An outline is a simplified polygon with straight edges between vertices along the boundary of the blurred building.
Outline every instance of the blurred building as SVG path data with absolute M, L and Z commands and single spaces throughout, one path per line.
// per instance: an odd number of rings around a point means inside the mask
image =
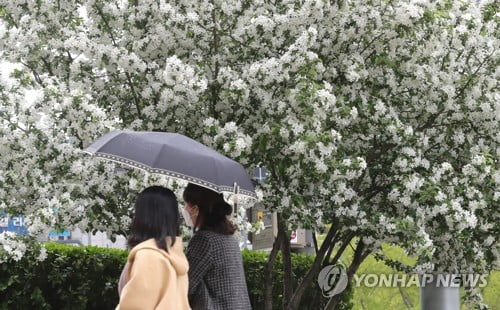
M 52 232 L 46 237 L 43 236 L 38 239 L 41 241 L 53 241 L 61 243 L 86 246 L 87 245 L 110 248 L 117 248 L 126 249 L 126 238 L 123 236 L 118 236 L 114 242 L 108 238 L 107 234 L 103 232 L 98 232 L 94 234 L 86 232 L 82 232 L 79 228 L 72 231 Z M 5 212 L 0 212 L 0 233 L 8 231 L 23 235 L 28 234 L 28 230 L 24 224 L 24 218 L 19 215 L 14 216 L 6 214 Z
M 110 239 L 106 233 L 102 232 L 98 232 L 94 234 L 87 232 L 83 232 L 79 229 L 76 229 L 70 232 L 57 233 L 53 233 L 49 236 L 49 240 L 54 241 L 61 243 L 80 245 L 85 246 L 89 245 L 94 246 L 109 248 L 115 248 L 126 249 L 126 238 L 123 236 L 117 236 L 114 242 Z
M 259 221 L 263 222 L 265 227 L 259 234 L 252 233 L 249 235 L 249 239 L 252 244 L 252 250 L 258 250 L 271 251 L 273 246 L 274 240 L 277 235 L 277 217 L 276 213 L 265 209 L 262 205 L 257 203 L 255 206 L 250 209 L 248 217 L 253 224 Z M 299 252 L 304 252 L 314 254 L 314 247 L 312 239 L 312 233 L 308 230 L 300 229 L 291 232 L 291 240 L 290 240 L 292 251 Z

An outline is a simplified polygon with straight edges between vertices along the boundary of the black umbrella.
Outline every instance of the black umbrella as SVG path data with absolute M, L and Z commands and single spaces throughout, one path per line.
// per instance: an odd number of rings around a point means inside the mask
M 225 192 L 237 193 L 248 197 L 257 198 L 251 181 L 242 165 L 231 159 L 194 140 L 180 134 L 163 132 L 149 132 L 113 131 L 101 137 L 90 145 L 84 151 L 95 156 L 144 170 L 150 173 L 161 174 L 180 179 L 208 188 L 220 193 Z

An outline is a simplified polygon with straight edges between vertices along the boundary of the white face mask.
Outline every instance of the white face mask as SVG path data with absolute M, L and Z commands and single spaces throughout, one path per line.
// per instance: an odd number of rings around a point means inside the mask
M 194 227 L 194 224 L 192 220 L 191 216 L 188 211 L 184 208 L 182 208 L 181 211 L 183 217 L 186 223 L 186 225 L 192 228 Z

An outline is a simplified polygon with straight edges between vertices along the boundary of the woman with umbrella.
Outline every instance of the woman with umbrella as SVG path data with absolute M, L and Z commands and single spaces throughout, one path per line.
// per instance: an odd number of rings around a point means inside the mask
M 251 181 L 244 167 L 239 163 L 194 140 L 176 133 L 158 132 L 136 132 L 124 130 L 109 132 L 88 146 L 84 151 L 98 157 L 117 162 L 155 174 L 160 174 L 190 182 L 184 192 L 185 208 L 183 212 L 186 222 L 195 228 L 196 232 L 188 247 L 187 254 L 189 262 L 189 299 L 193 309 L 229 309 L 233 310 L 250 309 L 250 304 L 244 274 L 241 255 L 238 243 L 233 237 L 234 227 L 226 217 L 231 214 L 232 209 L 219 193 L 229 192 L 255 199 L 256 195 Z
M 224 200 L 223 196 L 209 189 L 190 183 L 185 189 L 183 195 L 185 206 L 182 212 L 187 224 L 195 229 L 195 233 L 188 246 L 187 253 L 189 264 L 189 301 L 193 310 L 201 309 L 212 310 L 219 309 L 244 310 L 251 309 L 244 272 L 241 254 L 238 243 L 234 237 L 235 227 L 226 217 L 232 213 L 232 207 Z

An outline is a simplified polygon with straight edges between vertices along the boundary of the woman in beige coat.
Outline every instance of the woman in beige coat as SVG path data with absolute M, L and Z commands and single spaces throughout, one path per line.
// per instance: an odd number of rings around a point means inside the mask
M 188 263 L 183 251 L 182 240 L 179 236 L 179 214 L 177 201 L 173 192 L 160 186 L 154 186 L 146 189 L 139 194 L 135 206 L 135 212 L 128 244 L 131 250 L 120 280 L 120 302 L 116 309 L 123 310 L 141 309 L 145 310 L 152 309 L 166 309 L 185 310 L 190 309 L 188 301 Z

